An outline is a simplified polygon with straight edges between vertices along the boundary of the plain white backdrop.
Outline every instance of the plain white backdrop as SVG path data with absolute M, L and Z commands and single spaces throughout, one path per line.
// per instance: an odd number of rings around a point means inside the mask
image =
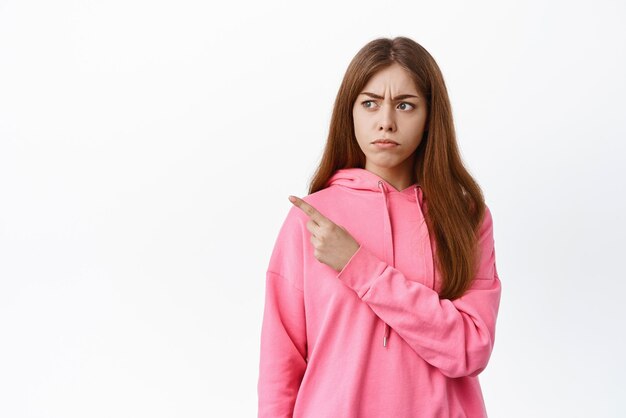
M 278 230 L 291 205 L 288 194 L 304 197 L 326 140 L 333 101 L 348 63 L 361 47 L 376 37 L 408 36 L 421 44 L 438 60 L 447 84 L 464 162 L 482 187 L 493 215 L 498 269 L 503 288 L 494 352 L 481 380 L 489 417 L 626 417 L 623 401 L 626 345 L 624 304 L 626 105 L 625 3 L 617 1 L 353 2 L 241 2 L 214 4 L 204 1 L 0 1 L 0 417 L 256 417 L 259 342 L 264 299 L 265 271 Z

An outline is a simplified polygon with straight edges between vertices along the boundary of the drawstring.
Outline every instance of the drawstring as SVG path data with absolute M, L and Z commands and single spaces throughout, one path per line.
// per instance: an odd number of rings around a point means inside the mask
M 390 247 L 391 251 L 391 265 L 395 267 L 394 256 L 395 256 L 393 243 L 392 230 L 389 211 L 386 190 L 381 179 L 377 182 L 380 189 L 381 189 L 384 200 L 385 209 L 384 228 L 384 239 L 389 235 L 391 239 L 389 243 L 384 243 L 384 248 L 386 260 L 389 264 L 389 259 L 387 256 L 387 252 Z M 384 325 L 383 340 L 383 346 L 387 347 L 387 342 L 389 335 L 389 328 L 386 322 L 383 321 Z
M 395 252 L 393 242 L 392 228 L 388 204 L 388 200 L 386 190 L 382 180 L 378 180 L 378 185 L 382 192 L 385 208 L 384 237 L 386 238 L 388 234 L 390 238 L 390 243 L 384 245 L 385 256 L 387 260 L 391 260 L 391 265 L 395 268 Z M 422 190 L 418 185 L 414 185 L 414 190 L 418 209 L 423 218 L 423 213 L 421 209 L 421 202 Z M 384 325 L 383 340 L 383 346 L 386 347 L 389 336 L 389 327 L 387 323 L 383 321 Z M 387 252 L 390 247 L 391 251 L 391 258 L 387 257 Z

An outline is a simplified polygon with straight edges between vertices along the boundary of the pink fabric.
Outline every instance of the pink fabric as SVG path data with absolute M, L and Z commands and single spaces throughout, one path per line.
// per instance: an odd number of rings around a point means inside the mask
M 437 291 L 441 289 L 440 273 L 433 263 L 434 239 L 430 237 L 424 218 L 428 200 L 417 183 L 400 192 L 374 173 L 358 167 L 337 170 L 325 189 L 302 198 L 331 220 L 344 227 L 361 245 L 340 273 L 315 259 L 307 225 L 308 216 L 293 204 L 280 230 L 267 268 L 265 302 L 261 334 L 258 388 L 258 418 L 368 418 L 487 417 L 478 375 L 486 368 L 493 349 L 502 287 L 496 269 L 492 216 L 488 208 L 479 232 L 479 267 L 471 288 L 461 297 L 453 301 L 439 298 Z

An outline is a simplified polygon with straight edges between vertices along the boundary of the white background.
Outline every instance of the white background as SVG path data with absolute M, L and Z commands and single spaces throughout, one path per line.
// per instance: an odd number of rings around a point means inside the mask
M 256 415 L 259 343 L 264 297 L 265 271 L 278 230 L 291 205 L 287 195 L 305 196 L 326 139 L 333 101 L 349 61 L 364 44 L 377 37 L 410 36 L 433 54 L 445 75 L 464 161 L 483 189 L 493 215 L 498 269 L 503 288 L 495 347 L 488 367 L 480 376 L 489 417 L 625 417 L 623 401 L 626 345 L 624 326 L 625 141 L 626 7 L 621 1 L 371 2 L 237 2 L 216 5 L 206 1 L 20 1 L 0 1 L 0 417 L 251 417 Z

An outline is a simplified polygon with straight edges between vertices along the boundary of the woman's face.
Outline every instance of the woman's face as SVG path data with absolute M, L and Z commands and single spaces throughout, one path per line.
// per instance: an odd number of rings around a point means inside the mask
M 357 141 L 366 158 L 366 164 L 365 168 L 371 171 L 393 175 L 412 175 L 414 152 L 420 143 L 427 124 L 427 113 L 425 97 L 418 90 L 407 72 L 399 64 L 395 63 L 390 66 L 374 74 L 367 83 L 355 101 L 353 108 L 354 129 Z M 378 146 L 373 142 L 379 139 L 389 139 L 395 142 L 399 145 L 387 146 Z

